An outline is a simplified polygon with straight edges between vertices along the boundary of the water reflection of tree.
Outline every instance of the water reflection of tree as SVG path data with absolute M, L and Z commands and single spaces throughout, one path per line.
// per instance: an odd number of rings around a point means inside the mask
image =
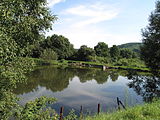
M 76 76 L 78 76 L 80 80 L 80 82 L 84 83 L 85 82 L 92 80 L 96 80 L 96 81 L 98 84 L 102 84 L 106 82 L 107 82 L 109 74 L 108 72 L 100 71 L 102 70 L 92 69 L 81 69 L 77 70 Z
M 144 101 L 148 102 L 151 101 L 152 101 L 152 99 L 156 97 L 160 97 L 160 77 L 158 76 L 152 75 L 154 74 L 150 75 L 140 75 L 134 72 L 130 72 L 130 74 L 128 74 L 128 79 L 130 79 L 133 81 L 129 82 L 128 87 L 129 85 L 129 87 L 134 89 L 137 93 L 137 94 L 142 96 Z
M 79 79 L 81 83 L 84 83 L 88 81 L 93 80 L 93 78 L 95 74 L 96 70 L 91 69 L 87 69 L 79 68 L 81 69 L 77 69 L 75 75 L 78 76 Z
M 69 79 L 70 81 L 74 76 L 74 71 L 72 70 L 68 71 L 68 70 L 64 68 L 65 69 L 60 69 L 52 67 L 45 67 L 47 68 L 39 69 L 38 69 L 32 72 L 28 75 L 28 80 L 26 84 L 21 84 L 17 85 L 17 89 L 14 90 L 14 93 L 19 94 L 27 93 L 37 89 L 38 86 L 45 87 L 50 90 L 54 92 L 61 91 L 68 87 L 69 83 Z
M 19 84 L 17 85 L 17 89 L 14 90 L 14 93 L 19 94 L 28 93 L 38 89 L 38 86 L 45 87 L 45 88 L 54 92 L 61 91 L 68 87 L 69 83 L 69 81 L 73 79 L 76 75 L 82 83 L 89 81 L 94 80 L 99 84 L 103 84 L 108 81 L 109 76 L 114 81 L 118 79 L 118 76 L 122 74 L 124 72 L 112 71 L 102 71 L 98 69 L 94 69 L 78 68 L 65 68 L 47 67 L 43 67 L 42 69 L 38 69 L 32 72 L 28 75 L 28 80 L 26 84 Z
M 117 71 L 111 71 L 110 73 L 110 77 L 112 81 L 114 81 L 118 80 L 119 74 Z
M 107 83 L 107 81 L 109 77 L 109 72 L 97 71 L 95 74 L 94 78 L 97 82 L 99 84 L 104 84 L 106 81 Z
M 54 68 L 50 69 L 46 70 L 48 71 L 44 70 L 40 72 L 42 73 L 41 75 L 40 84 L 38 85 L 46 87 L 46 88 L 51 90 L 54 91 L 52 92 L 61 91 L 68 87 L 69 83 L 69 79 L 70 81 L 74 76 L 74 70 L 70 70 L 63 68 L 65 69 L 57 69 Z

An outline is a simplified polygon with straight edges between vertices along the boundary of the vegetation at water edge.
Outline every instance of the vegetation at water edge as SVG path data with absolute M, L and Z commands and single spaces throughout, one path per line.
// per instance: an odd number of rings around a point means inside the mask
M 154 101 L 156 102 L 148 103 L 147 103 L 143 105 L 139 105 L 131 108 L 127 108 L 127 110 L 123 110 L 112 113 L 100 113 L 99 115 L 91 116 L 86 117 L 85 120 L 159 120 L 160 118 L 160 101 Z

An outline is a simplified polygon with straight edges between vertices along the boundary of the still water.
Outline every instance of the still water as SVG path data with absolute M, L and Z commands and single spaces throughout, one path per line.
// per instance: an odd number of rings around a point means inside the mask
M 43 67 L 36 70 L 27 75 L 29 80 L 25 83 L 17 85 L 19 86 L 13 91 L 22 99 L 18 102 L 22 105 L 29 101 L 33 100 L 38 97 L 42 96 L 53 97 L 57 98 L 59 100 L 54 104 L 50 106 L 55 109 L 59 113 L 60 106 L 64 106 L 65 113 L 68 113 L 73 108 L 78 114 L 81 104 L 85 112 L 88 111 L 91 113 L 97 112 L 97 104 L 100 103 L 102 111 L 111 111 L 117 109 L 116 97 L 119 97 L 122 102 L 127 106 L 132 106 L 138 104 L 140 104 L 154 96 L 149 96 L 147 92 L 150 90 L 145 91 L 145 86 L 144 88 L 145 83 L 141 84 L 141 82 L 137 79 L 141 77 L 147 77 L 143 73 L 133 74 L 133 72 L 112 70 L 104 71 L 97 69 L 75 68 L 68 68 L 52 67 Z M 153 95 L 158 96 L 159 94 L 156 87 Z

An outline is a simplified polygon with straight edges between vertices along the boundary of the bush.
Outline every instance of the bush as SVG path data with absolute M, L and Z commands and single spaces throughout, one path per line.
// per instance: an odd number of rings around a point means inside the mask
M 139 59 L 128 59 L 125 58 L 121 59 L 114 63 L 113 64 L 117 66 L 124 66 L 137 67 L 145 67 L 145 66 L 144 62 Z
M 102 113 L 98 115 L 90 116 L 88 116 L 84 119 L 87 120 L 160 120 L 160 100 L 159 100 L 157 101 L 156 101 L 152 103 L 146 103 L 143 105 L 139 105 L 132 108 L 127 108 L 127 110 L 122 110 L 112 113 Z
M 121 59 L 114 64 L 117 66 L 128 66 L 129 64 L 129 60 L 124 58 L 125 59 Z
M 106 57 L 100 57 L 96 56 L 96 60 L 94 61 L 101 63 L 110 63 L 111 59 L 110 61 L 110 58 Z
M 45 60 L 57 60 L 58 57 L 56 52 L 51 49 L 45 49 L 40 56 L 40 58 L 44 59 Z

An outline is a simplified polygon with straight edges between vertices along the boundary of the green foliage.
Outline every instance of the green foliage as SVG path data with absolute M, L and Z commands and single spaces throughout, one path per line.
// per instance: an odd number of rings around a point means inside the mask
M 96 56 L 95 61 L 95 62 L 102 63 L 106 64 L 111 62 L 111 61 L 110 57 L 100 57 Z
M 156 8 L 154 12 L 152 12 L 149 18 L 149 26 L 147 26 L 144 30 L 143 28 L 142 34 L 143 38 L 142 43 L 143 41 L 143 46 L 141 48 L 141 54 L 142 58 L 145 62 L 147 66 L 154 70 L 160 70 L 160 38 L 159 40 L 160 36 L 160 13 L 159 15 L 160 11 L 160 1 L 157 1 L 156 6 Z
M 15 116 L 17 119 L 30 120 L 44 119 L 45 120 L 52 120 L 50 119 L 56 120 L 58 119 L 58 115 L 56 113 L 52 108 L 52 110 L 48 108 L 46 108 L 47 103 L 48 104 L 52 104 L 57 100 L 53 98 L 40 97 L 42 98 L 38 98 L 34 100 L 36 101 L 31 101 L 27 103 L 26 104 L 26 105 L 19 110 L 15 115 Z
M 139 53 L 140 53 L 140 47 L 144 44 L 140 43 L 125 43 L 127 44 L 118 45 L 119 48 L 125 49 L 126 48 L 134 52 Z
M 67 116 L 63 118 L 65 119 L 63 120 L 77 120 L 78 118 L 78 116 L 76 115 L 74 110 L 71 110 Z
M 136 58 L 136 53 L 132 51 L 129 49 L 125 49 L 127 48 L 123 49 L 120 49 L 120 56 L 123 58 Z
M 113 65 L 120 66 L 128 66 L 130 64 L 128 60 L 129 59 L 120 59 L 120 60 L 116 62 L 117 63 Z
M 160 118 L 160 101 L 154 101 L 156 102 L 145 104 L 146 105 L 141 105 L 133 107 L 134 108 L 128 108 L 125 112 L 124 110 L 118 111 L 114 113 L 101 113 L 100 115 L 96 115 L 91 117 L 91 116 L 86 117 L 85 120 L 159 120 Z
M 142 30 L 142 34 L 143 40 L 142 38 L 143 46 L 141 48 L 141 54 L 142 58 L 145 62 L 147 66 L 154 70 L 160 70 L 160 38 L 159 40 L 160 36 L 160 13 L 159 15 L 160 11 L 160 1 L 158 0 L 156 3 L 156 7 L 154 11 L 151 14 L 149 18 L 149 24 L 146 28 Z
M 107 44 L 103 42 L 99 42 L 94 48 L 95 51 L 97 56 L 102 57 L 109 57 L 109 49 Z
M 13 88 L 15 88 L 17 84 L 26 80 L 25 75 L 27 72 L 31 70 L 34 64 L 35 63 L 31 60 L 24 58 L 21 57 L 26 55 L 30 49 L 31 46 L 42 38 L 41 34 L 46 30 L 50 28 L 51 28 L 52 24 L 56 18 L 55 16 L 51 15 L 51 14 L 46 6 L 46 1 L 44 0 L 38 1 L 34 0 L 30 1 L 22 0 L 1 0 L 0 5 L 0 60 L 0 119 L 9 119 L 14 118 L 16 112 L 17 114 L 20 109 L 24 109 L 22 108 L 17 103 L 17 98 L 12 92 Z M 35 113 L 33 112 L 33 114 L 37 114 Z M 34 107 L 33 103 L 32 106 Z
M 14 60 L 17 55 L 18 54 L 16 54 L 18 50 L 16 42 L 10 37 L 5 34 L 1 31 L 0 32 L 0 65 L 4 65 L 8 64 Z
M 133 58 L 135 59 L 131 58 L 132 59 L 121 58 L 123 59 L 119 59 L 117 62 L 113 63 L 115 66 L 122 66 L 135 67 L 139 67 L 140 68 L 145 67 L 145 66 L 144 62 L 139 59 Z
M 119 48 L 115 45 L 113 45 L 110 49 L 110 56 L 111 56 L 113 60 L 115 60 L 119 59 L 120 53 L 120 52 Z
M 1 120 L 5 120 L 9 119 L 12 115 L 13 116 L 16 111 L 19 110 L 19 105 L 17 104 L 17 100 L 18 100 L 16 96 L 12 93 L 10 91 L 6 91 L 2 90 L 4 91 L 0 91 L 0 118 Z
M 31 70 L 34 65 L 33 59 L 21 58 L 27 56 L 30 52 L 32 50 L 31 56 L 40 56 L 44 59 L 56 59 L 57 57 L 56 52 L 58 55 L 59 59 L 66 59 L 73 55 L 74 51 L 73 45 L 69 41 L 68 39 L 63 36 L 54 35 L 44 40 L 43 33 L 51 28 L 53 23 L 57 18 L 51 14 L 49 10 L 46 6 L 46 0 L 39 0 L 41 1 L 33 0 L 1 0 L 0 5 L 0 66 L 0 119 L 9 119 L 13 118 L 17 119 L 32 120 L 43 119 L 47 120 L 54 119 L 58 119 L 58 115 L 53 111 L 46 107 L 46 105 L 54 102 L 56 100 L 53 98 L 48 98 L 44 97 L 38 98 L 33 102 L 29 102 L 24 106 L 19 106 L 17 103 L 18 98 L 12 93 L 13 88 L 15 88 L 17 84 L 26 80 L 25 75 L 27 72 Z M 154 33 L 153 33 L 153 37 L 147 29 L 153 29 L 152 33 L 158 28 L 160 27 L 155 25 L 159 25 L 159 20 L 156 14 L 152 14 L 150 21 L 153 25 L 153 27 L 148 27 L 144 33 L 144 46 L 148 47 L 145 55 L 151 52 L 150 50 L 147 45 L 155 46 L 154 54 L 153 58 L 157 57 L 156 59 L 152 59 L 156 66 L 159 65 L 159 61 L 156 60 L 159 59 L 159 44 L 153 44 L 155 43 L 148 40 L 154 40 L 159 43 L 160 42 L 156 39 L 160 36 Z M 81 46 L 77 53 L 77 59 L 85 61 L 95 61 L 95 51 L 91 48 L 86 47 L 88 46 Z M 108 46 L 100 42 L 95 49 L 98 56 L 108 56 L 107 49 L 108 51 Z M 119 49 L 114 45 L 110 50 L 110 54 L 113 59 L 119 58 Z M 71 113 L 67 119 L 76 119 L 75 113 Z M 120 64 L 126 64 L 124 59 Z M 157 7 L 157 11 L 159 11 L 159 1 Z M 99 79 L 99 83 L 103 83 L 102 79 Z M 99 58 L 97 58 L 101 61 L 106 61 Z M 90 77 L 91 74 L 87 74 L 86 76 Z M 142 51 L 146 50 L 143 46 Z M 150 65 L 147 61 L 146 65 Z M 84 81 L 83 77 L 81 80 Z M 149 41 L 149 43 L 145 41 Z
M 55 52 L 51 49 L 46 49 L 42 52 L 44 53 L 41 53 L 40 58 L 44 59 L 45 60 L 57 60 L 58 57 L 56 52 Z
M 42 48 L 45 49 L 49 48 L 53 50 L 57 53 L 58 57 L 58 59 L 66 59 L 73 55 L 74 50 L 73 46 L 69 41 L 68 39 L 61 35 L 59 35 L 59 36 L 55 34 L 50 37 L 46 37 L 48 38 L 44 40 L 41 45 Z
M 0 70 L 0 111 L 3 111 L 1 112 L 0 113 L 0 118 L 5 119 L 7 119 L 14 115 L 14 114 L 18 109 L 19 111 L 19 105 L 17 104 L 17 100 L 18 100 L 16 96 L 12 93 L 12 89 L 15 88 L 17 83 L 24 82 L 26 79 L 24 74 L 29 71 L 32 67 L 33 61 L 29 61 L 25 59 L 21 58 L 14 58 L 14 60 L 10 61 L 6 64 L 1 67 Z
M 53 23 L 55 19 L 56 21 L 56 17 L 52 15 L 51 14 L 46 6 L 46 0 L 37 1 L 35 0 L 30 1 L 22 0 L 2 0 L 0 3 L 0 10 L 1 8 L 0 15 L 0 22 L 1 30 L 5 32 L 7 35 L 11 36 L 13 40 L 17 43 L 20 48 L 25 48 L 23 49 L 27 50 L 27 46 L 32 44 L 37 41 L 40 37 L 40 34 L 46 30 L 51 28 L 52 26 L 52 21 Z
M 35 44 L 29 46 L 30 52 L 29 51 L 29 56 L 35 58 L 40 58 L 40 56 L 43 52 L 44 49 L 41 47 L 40 46 L 43 40 L 44 42 L 45 38 L 44 39 L 43 35 L 40 42 L 36 42 Z
M 87 47 L 86 45 L 82 45 L 78 51 L 77 52 L 77 60 L 88 61 L 92 61 L 93 60 L 93 56 L 95 56 L 95 51 L 91 48 Z

